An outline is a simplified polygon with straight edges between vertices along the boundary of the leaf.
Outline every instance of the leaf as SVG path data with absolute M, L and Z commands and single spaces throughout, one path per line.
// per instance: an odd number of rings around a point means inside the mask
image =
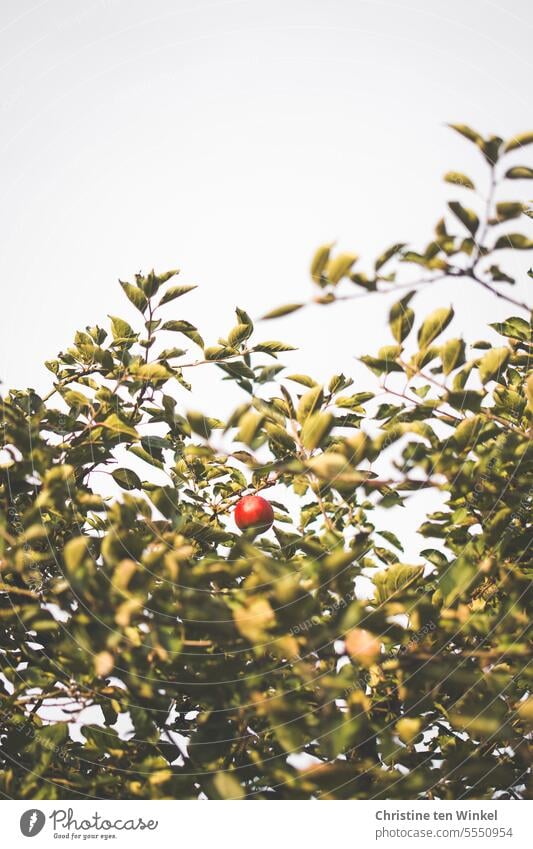
M 313 257 L 311 264 L 311 277 L 315 283 L 320 283 L 322 275 L 329 260 L 332 243 L 321 246 L 318 248 Z
M 526 395 L 528 403 L 528 407 L 529 411 L 533 413 L 533 373 L 529 375 L 526 381 Z
M 341 279 L 347 275 L 358 258 L 358 254 L 348 253 L 340 253 L 333 259 L 329 261 L 326 271 L 326 275 L 330 282 L 336 285 Z
M 504 144 L 504 152 L 509 152 L 527 145 L 533 143 L 533 132 L 525 132 L 515 136 Z
M 511 352 L 508 347 L 501 347 L 491 349 L 483 356 L 478 365 L 478 370 L 481 381 L 484 385 L 491 380 L 498 379 L 501 371 L 507 363 Z
M 141 289 L 136 286 L 124 281 L 119 281 L 120 284 L 131 303 L 143 314 L 148 305 L 148 301 Z
M 249 411 L 242 416 L 239 422 L 239 430 L 237 436 L 237 441 L 242 442 L 248 445 L 252 444 L 263 423 L 265 418 L 264 416 L 253 411 Z
M 257 596 L 246 601 L 245 606 L 236 608 L 234 612 L 234 619 L 236 627 L 240 634 L 253 644 L 260 643 L 268 640 L 268 631 L 275 623 L 275 614 L 270 604 L 267 599 Z
M 452 184 L 461 186 L 470 189 L 475 189 L 475 186 L 472 180 L 467 176 L 459 172 L 451 171 L 445 174 L 443 179 L 447 182 Z
M 533 169 L 529 167 L 525 166 L 514 166 L 508 170 L 505 174 L 505 178 L 510 179 L 533 179 Z
M 141 489 L 142 485 L 141 481 L 137 474 L 131 470 L 126 468 L 118 468 L 111 473 L 113 478 L 122 489 L 127 490 Z
M 453 436 L 453 440 L 457 447 L 462 451 L 475 445 L 476 440 L 483 425 L 483 418 L 478 415 L 474 415 L 461 421 L 455 429 Z
M 267 320 L 276 318 L 284 316 L 292 313 L 302 308 L 306 304 L 300 303 L 292 303 L 277 308 L 265 314 L 261 317 L 263 320 Z
M 446 375 L 450 374 L 455 368 L 465 363 L 465 344 L 463 339 L 457 338 L 453 338 L 444 343 L 440 350 L 440 355 L 443 366 L 443 373 Z
M 151 382 L 159 382 L 168 380 L 174 373 L 161 363 L 142 364 L 132 371 L 132 376 L 137 380 Z
M 403 552 L 404 550 L 400 541 L 396 535 L 390 531 L 379 531 L 378 533 L 391 544 L 398 549 Z
M 400 343 L 408 336 L 414 324 L 415 314 L 412 308 L 407 306 L 415 293 L 415 289 L 407 294 L 392 306 L 389 313 L 389 325 L 394 338 Z
M 484 394 L 475 390 L 464 390 L 462 391 L 452 391 L 447 393 L 446 400 L 451 406 L 460 411 L 468 410 L 476 413 L 480 411 L 482 401 L 484 397 Z
M 477 565 L 470 548 L 467 547 L 442 573 L 439 579 L 439 587 L 442 593 L 445 604 L 449 605 L 464 593 L 468 593 L 470 589 L 472 582 L 477 573 Z
M 192 340 L 196 344 L 203 349 L 204 345 L 202 338 L 198 332 L 196 327 L 189 322 L 184 320 L 171 320 L 164 323 L 161 328 L 163 330 L 175 332 L 180 332 Z
M 317 385 L 317 382 L 310 377 L 306 375 L 295 374 L 293 375 L 287 375 L 286 378 L 287 379 L 309 387 L 313 387 Z
M 458 202 L 453 201 L 448 203 L 450 209 L 467 229 L 472 235 L 475 235 L 479 227 L 479 220 L 474 211 L 463 206 Z
M 240 323 L 232 329 L 228 335 L 228 343 L 230 347 L 235 348 L 239 346 L 244 341 L 249 338 L 252 333 L 253 329 L 249 324 Z
M 424 566 L 413 566 L 401 564 L 395 564 L 384 570 L 375 574 L 372 580 L 376 588 L 375 597 L 376 603 L 380 605 L 384 603 L 405 590 L 423 575 L 424 570 Z
M 126 424 L 120 420 L 117 414 L 113 413 L 105 419 L 105 421 L 101 423 L 101 426 L 106 428 L 115 433 L 138 439 L 138 433 L 134 428 Z
M 481 135 L 467 125 L 463 124 L 448 124 L 448 126 L 472 142 L 480 146 L 482 145 L 483 139 Z
M 530 341 L 533 335 L 533 331 L 531 323 L 520 317 L 514 316 L 500 323 L 496 322 L 489 325 L 493 328 L 501 335 L 511 338 L 515 338 L 524 341 Z
M 173 286 L 168 288 L 162 297 L 159 302 L 159 306 L 163 305 L 176 299 L 180 297 L 197 288 L 197 285 L 182 285 L 180 286 Z
M 114 316 L 110 316 L 111 321 L 112 333 L 114 341 L 130 340 L 134 339 L 137 335 L 129 323 L 122 319 Z
M 162 461 L 140 446 L 135 445 L 133 446 L 129 446 L 127 450 L 134 454 L 134 455 L 157 468 L 162 469 L 165 467 Z
M 452 320 L 454 316 L 453 306 L 448 308 L 438 308 L 427 317 L 421 326 L 418 332 L 418 341 L 420 348 L 426 348 L 439 336 Z
M 71 572 L 76 572 L 83 563 L 88 553 L 88 547 L 91 541 L 87 536 L 78 536 L 68 541 L 63 550 L 63 558 L 67 569 Z
M 297 350 L 292 346 L 279 341 L 273 341 L 269 340 L 255 345 L 253 348 L 253 351 L 258 352 L 263 352 L 271 354 L 282 352 Z
M 224 800 L 242 800 L 245 795 L 244 791 L 236 777 L 230 771 L 226 770 L 215 773 L 213 780 L 213 785 L 215 789 L 217 798 Z
M 350 465 L 344 455 L 338 453 L 328 452 L 313 457 L 308 461 L 308 465 L 312 472 L 321 477 L 327 479 L 331 479 L 344 472 L 350 469 Z
M 351 396 L 338 396 L 335 400 L 335 405 L 342 409 L 350 409 L 355 410 L 361 407 L 361 405 L 370 400 L 374 397 L 374 393 L 368 392 L 359 392 L 361 393 L 356 393 Z
M 375 262 L 374 267 L 376 272 L 383 267 L 390 259 L 401 251 L 406 245 L 405 243 L 396 243 L 389 248 L 380 255 Z
M 310 415 L 318 410 L 322 404 L 324 396 L 322 386 L 318 385 L 301 395 L 297 410 L 297 418 L 300 424 L 304 424 L 306 420 Z
M 207 417 L 203 413 L 195 411 L 189 411 L 186 415 L 192 430 L 197 434 L 206 439 L 208 439 L 211 434 L 211 426 Z
M 310 415 L 305 422 L 302 428 L 300 436 L 303 446 L 309 450 L 313 450 L 319 447 L 324 439 L 330 432 L 334 423 L 334 417 L 331 413 L 325 412 L 315 412 Z
M 496 204 L 496 217 L 498 222 L 502 222 L 506 220 L 510 220 L 518 217 L 524 212 L 524 204 L 517 202 L 500 202 Z
M 533 249 L 533 241 L 523 234 L 517 233 L 511 233 L 503 235 L 497 239 L 493 249 L 496 250 L 509 248 L 519 250 L 528 250 Z

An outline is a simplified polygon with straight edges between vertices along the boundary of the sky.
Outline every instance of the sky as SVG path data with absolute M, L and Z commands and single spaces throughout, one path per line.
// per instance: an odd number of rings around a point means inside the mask
M 449 169 L 465 170 L 482 184 L 486 170 L 469 144 L 445 127 L 446 121 L 468 122 L 482 132 L 512 135 L 533 126 L 530 104 L 532 18 L 527 0 L 457 2 L 364 0 L 251 0 L 238 2 L 105 0 L 3 0 L 0 14 L 1 228 L 2 331 L 0 335 L 0 377 L 6 386 L 46 387 L 51 377 L 41 364 L 70 342 L 76 328 L 104 320 L 108 313 L 134 317 L 117 283 L 141 270 L 181 267 L 181 282 L 199 284 L 199 290 L 178 303 L 180 316 L 197 323 L 210 343 L 232 326 L 236 304 L 256 316 L 278 304 L 310 297 L 309 260 L 316 246 L 329 241 L 361 255 L 361 268 L 392 242 L 428 239 L 450 191 L 440 178 Z M 348 309 L 310 310 L 264 328 L 265 338 L 282 338 L 300 347 L 289 363 L 324 380 L 386 340 L 387 299 L 369 298 Z M 453 301 L 464 306 L 472 336 L 502 312 L 502 305 L 463 282 L 436 287 L 417 299 L 417 313 Z M 197 376 L 213 401 L 225 404 L 227 384 L 219 388 L 206 373 Z

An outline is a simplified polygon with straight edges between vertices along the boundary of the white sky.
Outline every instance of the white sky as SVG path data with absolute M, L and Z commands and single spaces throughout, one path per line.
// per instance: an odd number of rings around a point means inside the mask
M 307 268 L 315 247 L 332 239 L 370 261 L 393 241 L 427 240 L 447 198 L 458 195 L 439 181 L 447 169 L 466 171 L 482 186 L 486 166 L 471 145 L 443 126 L 447 121 L 468 122 L 483 132 L 510 136 L 533 126 L 531 99 L 533 18 L 528 0 L 437 0 L 247 0 L 223 2 L 199 0 L 100 0 L 2 0 L 0 13 L 1 231 L 0 279 L 3 293 L 0 376 L 6 386 L 48 387 L 50 376 L 41 363 L 69 344 L 77 327 L 104 321 L 107 313 L 136 317 L 115 281 L 131 278 L 137 270 L 182 268 L 182 283 L 200 283 L 200 290 L 175 303 L 168 316 L 191 319 L 212 344 L 233 325 L 235 304 L 256 316 L 282 302 L 304 300 L 312 293 Z M 370 379 L 353 358 L 389 341 L 386 326 L 388 298 L 368 298 L 349 308 L 314 309 L 264 326 L 263 338 L 280 338 L 301 348 L 287 359 L 293 371 L 305 371 L 323 380 L 341 370 L 356 377 L 356 390 Z M 416 299 L 417 316 L 452 301 L 458 306 L 455 330 L 476 339 L 487 321 L 510 314 L 507 307 L 464 282 L 439 284 Z M 192 405 L 223 414 L 237 400 L 209 367 L 193 373 L 198 392 Z M 508 269 L 524 267 L 524 256 L 507 256 Z

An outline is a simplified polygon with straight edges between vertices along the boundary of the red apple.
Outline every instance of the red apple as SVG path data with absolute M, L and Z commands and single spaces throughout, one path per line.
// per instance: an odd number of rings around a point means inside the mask
M 274 514 L 271 504 L 259 495 L 248 495 L 240 499 L 236 506 L 234 513 L 235 521 L 240 530 L 246 530 L 250 528 L 263 532 L 269 529 L 273 522 L 274 518 Z

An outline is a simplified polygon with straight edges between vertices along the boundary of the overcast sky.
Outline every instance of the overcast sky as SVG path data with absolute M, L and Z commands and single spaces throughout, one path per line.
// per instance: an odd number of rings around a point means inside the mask
M 120 311 L 129 313 L 116 278 L 129 279 L 138 269 L 181 267 L 182 281 L 201 284 L 197 293 L 177 303 L 182 316 L 198 322 L 211 342 L 231 326 L 236 303 L 256 315 L 281 302 L 309 296 L 308 262 L 316 245 L 330 240 L 369 259 L 393 241 L 427 239 L 449 192 L 439 181 L 446 169 L 467 170 L 483 183 L 484 167 L 468 144 L 443 126 L 448 121 L 467 121 L 482 131 L 510 135 L 533 126 L 531 99 L 533 18 L 528 0 L 446 0 L 387 0 L 257 0 L 222 2 L 199 0 L 100 0 L 2 0 L 0 26 L 1 214 L 2 333 L 0 339 L 0 374 L 4 384 L 43 387 L 50 377 L 40 364 L 70 342 L 74 329 Z M 266 327 L 265 336 L 284 337 L 303 348 L 291 361 L 325 377 L 386 340 L 386 302 L 370 298 L 352 309 L 314 310 Z M 462 283 L 436 288 L 417 300 L 417 313 L 455 299 L 477 303 L 469 318 L 480 325 L 501 312 L 501 306 Z
M 446 0 L 327 0 L 150 0 L 31 0 L 2 0 L 0 25 L 1 229 L 2 332 L 0 336 L 0 376 L 6 386 L 46 387 L 51 377 L 41 363 L 69 344 L 77 327 L 104 321 L 107 313 L 136 317 L 116 283 L 140 270 L 181 267 L 183 283 L 199 283 L 198 291 L 173 305 L 170 315 L 194 321 L 211 344 L 233 325 L 235 304 L 256 315 L 281 303 L 310 296 L 309 261 L 315 247 L 328 240 L 362 255 L 362 266 L 394 241 L 427 241 L 447 199 L 458 193 L 440 180 L 447 169 L 467 171 L 482 188 L 487 169 L 472 146 L 443 126 L 450 121 L 470 123 L 482 132 L 509 136 L 532 127 L 531 98 L 533 21 L 529 0 Z M 386 326 L 388 299 L 370 298 L 348 308 L 313 309 L 265 326 L 260 335 L 296 343 L 300 350 L 288 358 L 292 371 L 306 371 L 323 380 L 341 370 L 356 377 L 359 390 L 367 376 L 354 358 L 389 341 Z M 487 322 L 509 313 L 508 307 L 462 281 L 438 285 L 416 298 L 417 315 L 453 301 L 459 309 L 454 330 L 475 340 Z M 193 404 L 223 414 L 235 401 L 210 368 L 194 372 L 198 393 Z M 524 257 L 506 252 L 509 269 L 524 267 Z

